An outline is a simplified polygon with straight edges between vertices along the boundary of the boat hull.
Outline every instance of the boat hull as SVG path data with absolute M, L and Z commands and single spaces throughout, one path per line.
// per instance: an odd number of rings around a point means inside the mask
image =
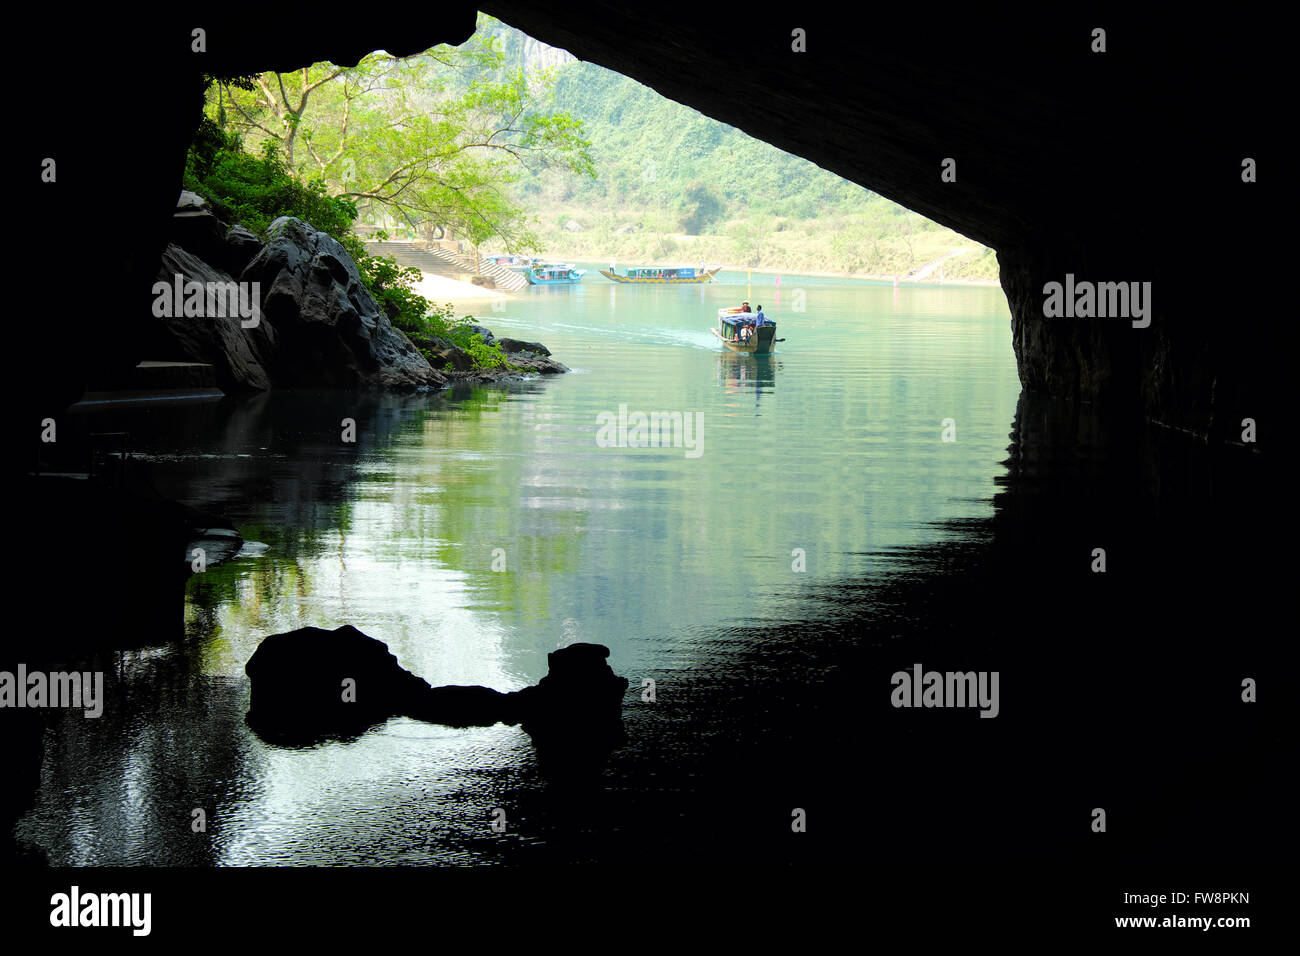
M 722 344 L 734 352 L 745 354 L 769 354 L 773 351 L 776 338 L 776 326 L 766 325 L 755 329 L 754 333 L 747 342 L 729 339 L 722 335 L 717 328 L 710 329 L 714 335 L 721 340 Z
M 648 278 L 621 276 L 608 270 L 599 270 L 599 273 L 612 281 L 622 284 L 700 284 L 711 280 L 722 269 L 720 267 L 696 276 L 685 278 Z

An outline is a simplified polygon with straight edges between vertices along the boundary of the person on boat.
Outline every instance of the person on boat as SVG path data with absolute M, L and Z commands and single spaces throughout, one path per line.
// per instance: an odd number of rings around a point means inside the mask
M 763 313 L 763 306 L 759 303 L 755 316 L 754 326 L 757 327 L 769 324 L 771 320 Z
M 746 313 L 750 313 L 751 311 L 750 305 L 748 301 L 742 301 L 742 312 Z

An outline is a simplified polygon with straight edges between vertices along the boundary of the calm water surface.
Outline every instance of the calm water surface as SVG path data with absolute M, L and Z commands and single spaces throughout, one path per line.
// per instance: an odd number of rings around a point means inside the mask
M 750 668 L 770 625 L 808 620 L 813 596 L 843 581 L 885 578 L 910 550 L 940 542 L 963 522 L 989 517 L 1019 393 L 1005 299 L 999 288 L 908 287 L 791 277 L 754 277 L 751 297 L 777 319 L 784 341 L 769 359 L 725 353 L 709 331 L 716 311 L 745 297 L 745 275 L 730 274 L 720 283 L 688 288 L 619 288 L 598 277 L 576 288 L 532 288 L 495 311 L 480 302 L 465 305 L 498 335 L 544 342 L 573 373 L 497 387 L 418 395 L 281 392 L 212 404 L 95 414 L 94 429 L 125 428 L 160 492 L 231 518 L 249 543 L 242 557 L 189 579 L 183 633 L 141 636 L 142 648 L 111 656 L 109 709 L 98 722 L 69 717 L 48 731 L 41 791 L 17 835 L 54 864 L 261 864 L 477 862 L 538 856 L 573 834 L 536 796 L 544 792 L 529 740 L 518 728 L 450 729 L 396 718 L 355 740 L 293 750 L 267 746 L 243 725 L 249 690 L 242 668 L 263 636 L 302 626 L 354 625 L 388 644 L 403 665 L 430 681 L 518 689 L 545 675 L 547 652 L 574 640 L 608 644 L 613 669 L 632 681 L 625 706 L 630 744 L 616 754 L 607 775 L 610 793 L 690 788 L 687 767 L 710 738 L 753 732 L 712 713 L 704 687 L 735 668 Z M 700 413 L 702 454 L 689 458 L 683 448 L 599 448 L 597 416 L 628 411 Z M 820 665 L 811 660 L 771 690 L 774 695 L 816 693 Z M 496 805 L 509 808 L 509 833 L 491 834 L 486 821 Z M 194 807 L 209 815 L 206 837 L 189 831 Z M 644 676 L 659 682 L 655 705 L 639 700 Z M 344 417 L 357 422 L 356 443 L 339 440 Z M 951 417 L 957 441 L 940 440 Z

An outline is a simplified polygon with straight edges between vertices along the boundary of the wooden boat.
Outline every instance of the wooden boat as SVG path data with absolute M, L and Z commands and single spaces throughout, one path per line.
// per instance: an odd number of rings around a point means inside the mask
M 538 264 L 525 271 L 524 275 L 529 284 L 536 285 L 578 284 L 587 270 L 577 269 L 570 264 Z
M 776 342 L 784 341 L 784 338 L 776 338 L 776 323 L 769 319 L 765 325 L 756 327 L 746 340 L 740 337 L 740 328 L 753 320 L 755 314 L 743 312 L 738 308 L 718 309 L 718 326 L 710 330 L 726 347 L 736 352 L 752 354 L 770 354 Z
M 682 267 L 629 268 L 623 276 L 611 270 L 599 270 L 600 274 L 617 283 L 650 284 L 696 284 L 710 281 L 721 270 L 721 266 L 710 271 L 704 268 Z

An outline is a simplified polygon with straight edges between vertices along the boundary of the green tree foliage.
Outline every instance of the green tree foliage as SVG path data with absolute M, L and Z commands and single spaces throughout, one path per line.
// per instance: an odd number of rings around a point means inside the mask
M 330 196 L 319 179 L 302 183 L 292 176 L 282 156 L 273 144 L 267 144 L 257 155 L 244 152 L 240 138 L 211 124 L 202 126 L 189 152 L 183 181 L 186 188 L 206 198 L 220 217 L 229 222 L 239 222 L 264 239 L 269 223 L 281 216 L 295 216 L 340 241 L 354 257 L 365 256 L 364 248 L 351 229 L 357 216 L 357 206 L 348 199 Z
M 510 248 L 537 249 L 537 241 L 510 186 L 525 172 L 558 169 L 582 178 L 595 173 L 581 124 L 563 111 L 544 108 L 551 81 L 546 75 L 525 76 L 523 69 L 507 69 L 493 34 L 482 30 L 461 47 L 440 46 L 403 60 L 378 51 L 351 68 L 321 62 L 291 73 L 268 72 L 252 78 L 251 89 L 225 83 L 209 93 L 209 112 L 223 109 L 228 123 L 258 149 L 272 143 L 282 154 L 290 175 L 302 182 L 320 181 L 328 195 L 357 204 L 364 218 L 395 217 L 416 224 L 440 224 L 477 244 L 496 236 Z
M 700 180 L 695 180 L 686 186 L 682 193 L 678 209 L 682 231 L 689 235 L 698 235 L 704 232 L 720 218 L 724 211 L 724 201 L 709 184 Z
M 509 366 L 504 353 L 467 331 L 472 317 L 456 319 L 451 309 L 434 307 L 414 290 L 420 272 L 399 266 L 392 258 L 368 256 L 353 227 L 359 217 L 393 216 L 415 225 L 448 226 L 475 246 L 495 237 L 511 247 L 535 251 L 539 243 L 512 188 L 522 173 L 561 169 L 567 176 L 592 177 L 595 172 L 580 123 L 564 112 L 544 109 L 552 78 L 507 67 L 490 29 L 460 47 L 438 47 L 416 57 L 398 59 L 379 52 L 366 57 L 354 69 L 319 63 L 291 73 L 272 73 L 232 78 L 209 77 L 206 111 L 187 158 L 185 186 L 205 197 L 225 220 L 241 222 L 264 239 L 271 220 L 294 215 L 337 239 L 355 259 L 364 283 L 397 328 L 407 333 L 428 357 L 430 339 L 444 339 L 464 349 L 480 367 Z
M 365 284 L 394 326 L 412 336 L 426 333 L 428 329 L 426 319 L 432 312 L 430 303 L 414 291 L 414 287 L 423 277 L 418 269 L 400 265 L 391 257 L 366 256 L 358 260 L 359 271 Z

